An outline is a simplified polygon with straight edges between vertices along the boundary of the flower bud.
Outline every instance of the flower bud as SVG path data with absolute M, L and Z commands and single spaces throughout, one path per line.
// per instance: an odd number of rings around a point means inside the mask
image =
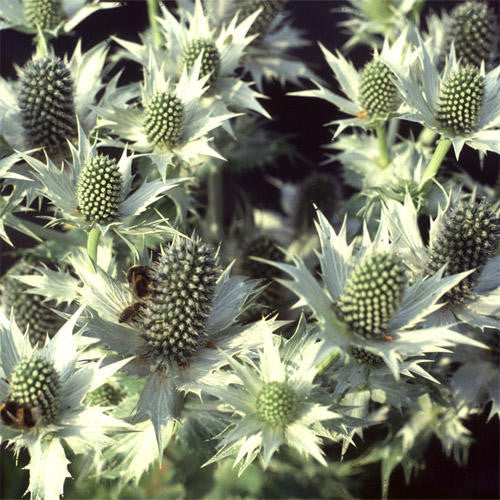
M 299 412 L 299 399 L 294 389 L 284 382 L 269 382 L 262 388 L 257 397 L 256 404 L 258 417 L 262 422 L 277 427 L 283 427 L 289 425 L 297 419 Z

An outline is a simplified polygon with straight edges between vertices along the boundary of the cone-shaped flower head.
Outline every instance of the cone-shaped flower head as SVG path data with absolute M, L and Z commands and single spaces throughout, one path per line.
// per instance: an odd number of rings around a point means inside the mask
M 238 0 L 236 3 L 236 8 L 240 13 L 240 19 L 245 19 L 258 10 L 262 8 L 261 12 L 250 28 L 248 34 L 263 34 L 267 32 L 271 24 L 278 14 L 282 13 L 285 4 L 284 0 Z
M 459 5 L 452 11 L 450 20 L 447 27 L 445 37 L 445 53 L 449 53 L 452 42 L 455 48 L 456 54 L 463 65 L 471 65 L 479 67 L 483 61 L 487 61 L 491 58 L 495 40 L 496 24 L 495 14 L 488 7 L 486 2 L 480 2 L 470 1 Z
M 400 100 L 398 91 L 391 79 L 392 75 L 391 71 L 382 61 L 375 59 L 367 64 L 363 70 L 361 75 L 359 92 L 360 96 L 360 102 L 369 115 L 376 116 L 383 116 L 395 111 L 399 106 Z
M 500 221 L 495 216 L 484 201 L 474 203 L 461 203 L 444 218 L 440 232 L 430 250 L 429 270 L 432 274 L 445 264 L 447 264 L 445 274 L 449 275 L 475 269 L 474 273 L 468 276 L 449 291 L 447 298 L 453 302 L 458 303 L 472 297 L 473 293 L 472 289 L 476 279 L 489 258 L 494 255 L 500 232 Z
M 298 232 L 309 229 L 313 226 L 316 210 L 314 205 L 328 217 L 332 217 L 338 208 L 339 201 L 341 198 L 340 188 L 334 177 L 330 175 L 320 173 L 316 173 L 309 176 L 299 185 L 293 207 L 292 222 L 294 229 Z
M 299 413 L 299 399 L 297 393 L 288 383 L 275 381 L 266 383 L 262 388 L 257 396 L 256 403 L 257 414 L 259 419 L 264 423 L 270 424 L 275 427 L 286 426 L 295 421 Z
M 57 315 L 51 310 L 51 303 L 47 303 L 42 295 L 27 293 L 28 286 L 11 276 L 13 275 L 26 275 L 31 273 L 29 266 L 25 262 L 18 264 L 6 275 L 2 284 L 2 297 L 1 301 L 5 314 L 10 314 L 12 309 L 17 324 L 23 333 L 28 329 L 30 342 L 34 346 L 43 344 L 47 336 L 52 337 L 56 332 L 61 324 L 61 322 Z
M 93 406 L 115 406 L 119 404 L 125 397 L 125 393 L 121 387 L 116 387 L 108 383 L 105 383 L 95 390 L 88 394 L 86 400 Z
M 199 39 L 191 42 L 184 50 L 182 55 L 181 68 L 185 65 L 188 72 L 191 71 L 200 54 L 203 53 L 201 61 L 201 65 L 199 75 L 200 79 L 209 74 L 209 77 L 207 82 L 208 86 L 212 86 L 217 79 L 220 68 L 220 54 L 215 44 L 212 40 L 204 39 Z
M 241 259 L 241 273 L 244 275 L 254 279 L 266 279 L 270 280 L 281 275 L 281 272 L 276 268 L 265 263 L 252 259 L 255 257 L 272 261 L 281 262 L 284 260 L 284 254 L 278 247 L 278 243 L 272 237 L 262 234 L 249 240 L 243 249 Z
M 75 110 L 73 81 L 69 70 L 61 59 L 54 57 L 46 57 L 29 62 L 24 68 L 20 79 L 18 103 L 21 110 L 22 122 L 27 136 L 32 144 L 37 147 L 51 147 L 55 148 L 65 146 L 67 139 L 75 136 L 77 131 Z
M 30 26 L 34 28 L 38 26 L 43 30 L 50 30 L 56 28 L 58 24 L 62 21 L 63 13 L 61 4 L 61 0 L 24 0 L 24 10 L 25 16 Z
M 41 417 L 47 422 L 52 421 L 56 415 L 60 405 L 60 386 L 59 375 L 50 361 L 41 358 L 34 355 L 30 358 L 20 360 L 13 370 L 10 385 L 10 393 L 9 400 L 22 405 L 26 405 L 30 408 L 38 408 L 41 413 Z
M 216 282 L 221 274 L 213 251 L 201 242 L 182 239 L 173 244 L 163 255 L 151 273 L 151 297 L 146 303 L 143 314 L 144 338 L 156 351 L 170 361 L 183 365 L 188 364 L 190 358 L 204 342 L 206 335 L 206 324 L 215 293 Z
M 83 168 L 80 173 L 77 189 L 77 195 L 79 207 L 81 212 L 89 222 L 97 222 L 104 223 L 109 222 L 117 217 L 122 195 L 122 178 L 116 161 L 105 155 L 97 155 L 91 159 Z
M 147 135 L 150 141 L 154 144 L 162 143 L 169 148 L 175 147 L 179 142 L 184 130 L 186 116 L 183 104 L 177 96 L 169 92 L 159 92 L 153 96 L 145 110 L 145 119 L 144 124 Z
M 443 85 L 440 92 L 436 113 L 436 118 L 442 127 L 450 130 L 456 134 L 466 134 L 471 132 L 474 128 L 480 113 L 484 94 L 484 78 L 479 71 L 471 66 L 460 68 L 450 76 L 450 78 Z
M 363 259 L 355 268 L 348 281 L 338 304 L 339 312 L 344 321 L 355 334 L 370 338 L 382 338 L 387 333 L 390 320 L 399 305 L 405 281 L 404 271 L 402 265 L 394 255 L 387 253 L 378 253 Z

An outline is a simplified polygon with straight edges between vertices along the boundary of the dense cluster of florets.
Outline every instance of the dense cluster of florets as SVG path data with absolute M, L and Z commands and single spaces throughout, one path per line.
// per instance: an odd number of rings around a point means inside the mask
M 240 19 L 243 20 L 250 16 L 257 10 L 262 8 L 262 11 L 249 29 L 249 34 L 265 34 L 278 14 L 282 12 L 285 4 L 284 0 L 237 0 L 235 7 L 239 12 Z
M 338 305 L 339 314 L 351 331 L 364 337 L 375 338 L 382 338 L 387 335 L 389 322 L 399 305 L 405 281 L 404 270 L 398 259 L 393 255 L 386 253 L 381 253 L 367 257 L 357 265 L 350 276 Z
M 450 20 L 446 28 L 445 41 L 445 53 L 449 54 L 452 42 L 455 48 L 456 54 L 463 65 L 472 65 L 478 68 L 483 61 L 487 61 L 491 58 L 495 43 L 496 29 L 496 21 L 494 12 L 490 10 L 485 2 L 468 1 L 455 7 L 451 14 Z
M 61 4 L 61 0 L 24 0 L 24 10 L 25 16 L 30 26 L 35 27 L 39 27 L 43 30 L 50 30 L 56 28 L 58 24 L 62 21 L 63 14 Z
M 473 131 L 480 113 L 483 101 L 485 83 L 484 78 L 475 68 L 468 66 L 469 67 L 461 68 L 454 72 L 441 88 L 436 115 L 437 120 L 443 128 L 451 130 L 455 134 L 466 134 Z
M 29 141 L 32 145 L 38 147 L 59 148 L 66 145 L 67 139 L 76 136 L 76 118 L 73 93 L 73 81 L 70 73 L 63 61 L 55 57 L 46 57 L 29 62 L 24 68 L 20 77 L 18 102 L 21 112 L 23 126 Z
M 83 167 L 80 173 L 77 189 L 77 195 L 80 212 L 84 215 L 87 221 L 103 223 L 113 221 L 117 216 L 122 194 L 122 181 L 121 174 L 115 160 L 111 159 L 105 155 L 97 155 L 88 161 Z
M 378 60 L 374 60 L 366 65 L 361 74 L 361 79 L 359 92 L 360 98 L 360 102 L 363 108 L 371 117 L 385 116 L 398 108 L 400 100 L 398 91 L 392 80 L 393 74 L 387 66 L 382 62 Z
M 22 360 L 16 365 L 12 373 L 10 384 L 10 399 L 15 402 L 33 408 L 39 408 L 43 419 L 47 422 L 54 420 L 60 407 L 60 382 L 58 374 L 51 362 L 40 357 L 34 356 L 30 358 Z
M 500 221 L 484 201 L 472 201 L 470 202 L 462 202 L 445 217 L 440 232 L 430 250 L 429 272 L 433 273 L 446 264 L 445 275 L 455 274 L 475 269 L 475 272 L 464 279 L 446 294 L 448 300 L 459 303 L 473 296 L 473 286 L 482 268 L 495 253 L 500 231 Z
M 341 195 L 339 184 L 333 176 L 321 173 L 316 173 L 307 177 L 298 187 L 296 196 L 293 206 L 292 223 L 295 230 L 299 233 L 313 227 L 317 209 L 321 211 L 327 218 L 331 218 L 335 213 L 339 206 Z
M 215 294 L 216 282 L 221 274 L 213 250 L 198 241 L 181 239 L 166 250 L 151 273 L 151 296 L 147 302 L 143 312 L 144 339 L 164 358 L 182 365 L 188 364 L 191 357 L 206 340 L 206 324 L 212 305 Z
M 45 301 L 43 296 L 36 294 L 27 293 L 28 286 L 11 276 L 16 275 L 20 276 L 31 273 L 29 266 L 22 262 L 11 269 L 3 281 L 2 286 L 2 306 L 8 316 L 12 310 L 17 325 L 23 334 L 27 329 L 29 334 L 30 343 L 34 346 L 43 344 L 48 336 L 50 338 L 55 334 L 61 324 L 59 317 L 50 308 L 55 304 Z
M 210 74 L 207 83 L 211 87 L 217 80 L 220 68 L 220 54 L 214 42 L 207 39 L 199 39 L 191 42 L 185 49 L 182 56 L 182 67 L 186 67 L 189 72 L 192 69 L 199 56 L 203 53 L 201 63 L 199 78 L 202 78 Z
M 112 407 L 117 405 L 125 398 L 125 393 L 120 387 L 116 387 L 108 383 L 105 383 L 95 390 L 88 394 L 87 398 L 86 398 L 90 405 L 95 406 L 101 406 Z
M 154 145 L 159 144 L 163 144 L 168 148 L 172 148 L 178 145 L 183 133 L 186 119 L 184 106 L 178 97 L 172 93 L 168 92 L 160 92 L 155 94 L 145 109 L 145 120 L 144 125 L 148 138 Z
M 350 355 L 359 363 L 368 365 L 374 367 L 379 366 L 384 363 L 382 357 L 375 354 L 365 349 L 355 346 L 350 346 L 349 351 Z
M 242 274 L 253 279 L 262 279 L 271 280 L 281 275 L 281 272 L 275 267 L 270 265 L 253 259 L 255 257 L 276 262 L 282 262 L 284 258 L 284 253 L 278 247 L 278 243 L 272 237 L 262 234 L 249 240 L 244 247 L 241 256 L 241 262 L 240 266 Z
M 256 404 L 258 418 L 263 422 L 277 427 L 282 426 L 287 426 L 297 419 L 299 411 L 299 399 L 294 389 L 284 382 L 269 382 L 261 389 L 257 397 Z

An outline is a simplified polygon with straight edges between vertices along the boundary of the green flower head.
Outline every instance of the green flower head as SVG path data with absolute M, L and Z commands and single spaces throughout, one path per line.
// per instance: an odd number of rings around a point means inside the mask
M 495 41 L 497 23 L 494 12 L 489 8 L 486 2 L 468 1 L 458 5 L 453 10 L 445 34 L 445 54 L 449 53 L 452 43 L 454 44 L 455 50 L 458 57 L 463 65 L 470 65 L 479 67 L 483 61 L 487 62 L 491 59 Z
M 63 15 L 61 0 L 24 0 L 24 12 L 30 26 L 34 28 L 38 26 L 43 30 L 49 30 L 53 29 L 62 21 Z
M 283 11 L 285 0 L 238 0 L 236 3 L 236 9 L 239 10 L 241 19 L 245 19 L 259 9 L 262 9 L 259 15 L 252 25 L 248 33 L 251 34 L 265 34 L 276 17 L 279 14 Z
M 214 42 L 207 39 L 198 39 L 191 42 L 184 50 L 183 54 L 182 54 L 181 67 L 186 66 L 188 72 L 191 71 L 198 57 L 203 53 L 199 75 L 200 79 L 208 75 L 208 86 L 213 86 L 218 77 L 220 68 L 220 54 Z
M 500 232 L 500 220 L 494 214 L 486 202 L 482 201 L 473 201 L 472 203 L 462 202 L 447 214 L 444 219 L 439 233 L 430 250 L 428 269 L 430 273 L 434 273 L 444 265 L 447 264 L 445 275 L 451 275 L 475 269 L 474 273 L 469 275 L 448 292 L 447 298 L 453 302 L 460 302 L 473 297 L 473 287 L 480 272 L 489 259 L 494 256 Z
M 485 81 L 483 76 L 472 65 L 464 68 L 460 68 L 452 74 L 446 82 L 442 85 L 436 112 L 436 119 L 443 128 L 448 129 L 455 134 L 466 134 L 473 131 L 479 116 L 483 102 Z
M 18 102 L 21 112 L 23 126 L 29 141 L 36 147 L 61 148 L 66 145 L 66 140 L 75 137 L 77 129 L 74 101 L 74 89 L 72 77 L 68 69 L 62 60 L 56 57 L 46 57 L 29 62 L 23 69 L 19 84 Z
M 293 388 L 285 382 L 268 382 L 262 388 L 257 396 L 256 405 L 258 418 L 264 423 L 269 424 L 275 427 L 286 426 L 292 423 L 298 417 L 299 399 Z

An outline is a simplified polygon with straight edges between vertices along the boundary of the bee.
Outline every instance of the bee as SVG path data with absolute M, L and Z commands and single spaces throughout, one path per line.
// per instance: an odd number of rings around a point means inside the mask
M 150 272 L 152 268 L 149 266 L 133 266 L 128 269 L 127 275 L 127 280 L 131 288 L 134 295 L 141 299 L 150 297 L 152 293 L 151 280 Z
M 365 118 L 368 114 L 368 109 L 367 111 L 366 109 L 362 111 L 357 113 L 357 117 L 360 118 Z
M 77 213 L 81 213 L 81 209 L 80 206 L 78 206 L 73 210 Z
M 132 321 L 136 316 L 140 314 L 141 311 L 145 304 L 142 302 L 135 302 L 124 309 L 120 314 L 118 319 L 119 323 L 122 323 Z
M 4 424 L 22 430 L 28 430 L 36 426 L 40 420 L 41 416 L 40 408 L 36 407 L 33 408 L 26 404 L 22 404 L 12 400 L 8 400 L 0 405 L 0 416 Z

